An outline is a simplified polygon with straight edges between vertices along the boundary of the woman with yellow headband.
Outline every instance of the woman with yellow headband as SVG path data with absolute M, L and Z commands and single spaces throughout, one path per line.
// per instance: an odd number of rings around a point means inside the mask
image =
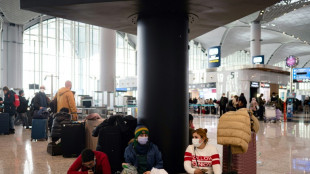
M 156 145 L 149 141 L 148 139 L 149 135 L 149 131 L 146 127 L 142 125 L 138 125 L 136 129 L 135 130 L 135 135 L 134 142 L 130 143 L 126 149 L 125 150 L 124 158 L 126 163 L 124 165 L 127 163 L 131 165 L 136 167 L 139 174 L 149 174 L 152 169 L 153 168 L 162 169 L 163 167 L 163 162 L 161 153 Z

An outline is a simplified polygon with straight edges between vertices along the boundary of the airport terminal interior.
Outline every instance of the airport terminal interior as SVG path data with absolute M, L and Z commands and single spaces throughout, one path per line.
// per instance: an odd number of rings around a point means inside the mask
M 0 174 L 70 174 L 80 170 L 87 174 L 116 173 L 146 174 L 171 173 L 220 174 L 310 174 L 310 0 L 171 0 L 129 1 L 77 0 L 64 1 L 20 0 L 0 0 Z M 85 155 L 88 148 L 93 156 L 87 161 Z

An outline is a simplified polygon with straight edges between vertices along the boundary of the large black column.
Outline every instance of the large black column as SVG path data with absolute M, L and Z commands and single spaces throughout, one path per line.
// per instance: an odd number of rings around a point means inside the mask
M 188 144 L 188 20 L 186 14 L 160 14 L 156 15 L 140 15 L 138 19 L 138 27 L 137 31 L 138 41 L 138 92 L 138 122 L 146 125 L 150 130 L 150 140 L 156 144 L 162 152 L 164 163 L 164 168 L 170 173 L 178 173 L 183 171 L 184 153 Z

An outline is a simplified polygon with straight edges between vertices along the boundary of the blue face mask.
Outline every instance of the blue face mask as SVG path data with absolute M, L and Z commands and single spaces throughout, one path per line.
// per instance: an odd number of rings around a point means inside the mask
M 139 144 L 144 145 L 148 142 L 148 137 L 138 137 L 138 140 Z

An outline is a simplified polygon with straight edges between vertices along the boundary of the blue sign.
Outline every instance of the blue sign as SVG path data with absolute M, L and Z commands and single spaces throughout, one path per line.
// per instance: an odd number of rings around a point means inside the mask
M 253 56 L 252 59 L 252 63 L 255 64 L 264 64 L 264 55 L 259 55 L 257 56 Z
M 221 64 L 221 46 L 217 46 L 209 48 L 208 53 L 208 68 L 219 67 Z
M 310 82 L 310 68 L 294 68 L 293 71 L 293 82 Z

